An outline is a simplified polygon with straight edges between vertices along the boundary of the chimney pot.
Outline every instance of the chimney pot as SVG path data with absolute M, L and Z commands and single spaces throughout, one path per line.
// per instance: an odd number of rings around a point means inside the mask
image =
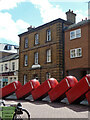
M 29 31 L 35 28 L 32 28 L 32 26 L 31 24 L 30 27 L 27 28 L 28 30 Z
M 30 28 L 32 28 L 32 25 L 30 25 Z

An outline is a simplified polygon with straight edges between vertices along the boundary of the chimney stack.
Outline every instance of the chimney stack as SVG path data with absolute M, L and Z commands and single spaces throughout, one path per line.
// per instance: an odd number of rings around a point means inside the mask
M 28 29 L 28 31 L 35 29 L 35 27 L 32 27 L 32 25 L 26 29 Z
M 76 15 L 77 14 L 73 13 L 74 12 L 69 9 L 68 13 L 67 11 L 66 13 L 67 21 L 71 22 L 72 24 L 76 23 Z

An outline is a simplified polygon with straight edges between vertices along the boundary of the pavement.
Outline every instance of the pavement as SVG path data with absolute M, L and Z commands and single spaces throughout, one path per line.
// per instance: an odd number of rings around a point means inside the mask
M 89 105 L 85 104 L 86 105 L 82 104 L 76 104 L 78 105 L 74 104 L 72 104 L 74 105 L 70 104 L 62 102 L 52 103 L 49 101 L 46 100 L 40 101 L 27 100 L 29 99 L 25 100 L 5 100 L 5 103 L 8 104 L 17 104 L 19 102 L 22 104 L 23 108 L 27 109 L 30 114 L 32 119 L 39 120 L 42 118 L 46 120 L 48 120 L 49 118 L 49 120 L 53 118 L 54 120 L 61 119 L 59 120 L 63 119 L 72 120 L 72 119 L 74 120 L 73 118 L 75 118 L 75 120 L 89 120 L 90 119 L 89 116 L 90 118 L 89 108 L 90 110 Z

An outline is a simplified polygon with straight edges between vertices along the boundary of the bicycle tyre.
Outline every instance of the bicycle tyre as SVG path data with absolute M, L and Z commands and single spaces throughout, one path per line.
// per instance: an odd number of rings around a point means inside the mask
M 13 120 L 32 120 L 30 118 L 30 114 L 29 113 L 26 109 L 22 109 L 22 112 L 25 112 L 27 114 L 27 118 L 17 118 L 17 114 L 18 115 L 15 111 L 13 118 Z

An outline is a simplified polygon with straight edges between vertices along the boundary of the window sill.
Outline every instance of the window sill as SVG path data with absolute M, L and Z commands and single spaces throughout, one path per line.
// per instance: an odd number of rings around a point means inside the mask
M 46 39 L 45 43 L 52 42 L 52 40 L 48 41 Z
M 34 44 L 34 46 L 37 46 L 41 44 L 39 42 L 38 44 Z
M 30 47 L 25 47 L 27 48 L 23 47 L 25 48 L 23 49 L 28 49 Z
M 70 38 L 70 41 L 82 38 L 80 37 L 76 37 L 74 38 Z
M 27 66 L 23 65 L 25 66 L 23 67 L 28 67 L 28 64 Z
M 83 57 L 81 56 L 77 56 L 79 57 L 75 57 L 71 58 L 70 56 L 70 59 L 81 58 Z
M 53 61 L 49 62 L 45 62 L 45 64 L 51 64 L 52 62 Z

